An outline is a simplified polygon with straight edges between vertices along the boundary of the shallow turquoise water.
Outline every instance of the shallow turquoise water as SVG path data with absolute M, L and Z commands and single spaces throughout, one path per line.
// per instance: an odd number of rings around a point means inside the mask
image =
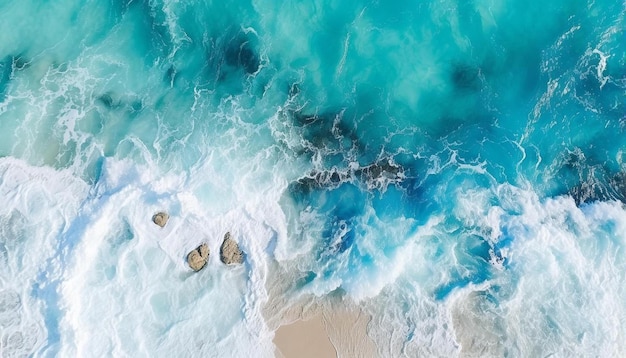
M 229 355 L 273 355 L 272 330 L 260 314 L 279 271 L 286 284 L 285 297 L 324 301 L 330 295 L 356 302 L 373 316 L 368 329 L 382 356 L 496 355 L 507 356 L 624 354 L 626 208 L 626 88 L 625 5 L 614 1 L 507 2 L 407 1 L 396 3 L 349 1 L 285 2 L 259 1 L 64 1 L 57 2 L 7 1 L 0 3 L 0 224 L 0 260 L 9 270 L 0 273 L 1 352 L 10 355 L 147 355 L 185 352 L 191 355 Z M 183 258 L 186 250 L 206 239 L 215 253 L 226 230 L 233 231 L 248 254 L 245 267 L 227 272 L 214 260 L 202 274 L 189 277 Z M 172 223 L 159 232 L 146 219 L 159 209 L 172 213 Z M 225 301 L 224 291 L 229 290 L 227 308 L 199 311 L 198 306 Z

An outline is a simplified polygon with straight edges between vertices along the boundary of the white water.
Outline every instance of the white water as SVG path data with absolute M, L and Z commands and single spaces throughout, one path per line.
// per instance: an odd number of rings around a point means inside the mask
M 470 230 L 497 238 L 504 232 L 513 238 L 505 254 L 509 263 L 490 280 L 457 289 L 440 305 L 430 295 L 429 286 L 446 282 L 449 268 L 458 265 L 459 252 L 455 253 L 454 247 L 431 266 L 437 246 L 430 243 L 449 240 L 456 229 L 452 226 L 432 222 L 420 229 L 413 239 L 415 248 L 409 261 L 414 265 L 404 267 L 402 276 L 368 304 L 371 310 L 378 312 L 369 326 L 372 334 L 379 342 L 391 337 L 391 347 L 381 347 L 379 353 L 386 356 L 397 356 L 402 353 L 408 356 L 457 354 L 457 348 L 463 356 L 618 356 L 626 354 L 626 308 L 624 304 L 626 275 L 626 208 L 619 202 L 598 202 L 578 208 L 569 196 L 540 201 L 532 192 L 501 184 L 495 191 L 459 192 L 460 209 L 453 214 Z

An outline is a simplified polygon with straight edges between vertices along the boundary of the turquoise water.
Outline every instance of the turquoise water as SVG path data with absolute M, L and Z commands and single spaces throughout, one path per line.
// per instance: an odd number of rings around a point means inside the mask
M 269 1 L 5 1 L 0 2 L 0 260 L 0 356 L 73 356 L 273 356 L 273 326 L 267 323 L 265 306 L 276 286 L 287 301 L 325 302 L 330 296 L 353 302 L 373 316 L 367 330 L 382 356 L 618 356 L 626 354 L 626 259 L 626 4 L 615 1 L 405 1 L 393 3 L 352 1 L 273 2 Z M 246 263 L 240 268 L 224 268 L 215 257 L 225 231 L 231 231 L 246 253 Z M 206 241 L 214 254 L 206 269 L 192 276 L 184 261 L 185 253 Z M 172 219 L 162 231 L 149 222 L 153 212 L 168 210 Z

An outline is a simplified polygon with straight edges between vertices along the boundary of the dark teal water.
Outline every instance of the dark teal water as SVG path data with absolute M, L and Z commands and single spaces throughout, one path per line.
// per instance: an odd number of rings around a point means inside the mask
M 514 356 L 618 356 L 625 353 L 626 283 L 626 61 L 625 4 L 617 1 L 403 1 L 394 3 L 353 1 L 282 2 L 262 1 L 62 1 L 58 2 L 8 1 L 0 2 L 0 264 L 10 269 L 0 272 L 0 353 L 12 355 L 139 355 L 170 354 L 232 356 L 273 354 L 273 328 L 261 314 L 272 287 L 282 286 L 285 299 L 324 302 L 331 295 L 356 304 L 373 316 L 368 329 L 382 356 L 451 355 Z M 215 259 L 201 277 L 189 276 L 183 260 L 186 250 L 206 239 L 215 253 L 226 230 L 233 231 L 248 254 L 245 267 L 226 272 Z M 146 219 L 159 209 L 172 213 L 172 223 L 159 232 Z M 200 312 L 199 305 L 213 305 L 228 290 L 228 305 Z

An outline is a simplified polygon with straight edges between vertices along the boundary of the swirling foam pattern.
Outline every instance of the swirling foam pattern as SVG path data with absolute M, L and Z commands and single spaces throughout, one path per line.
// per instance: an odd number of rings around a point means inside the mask
M 373 317 L 367 328 L 381 356 L 626 356 L 626 12 L 624 2 L 607 0 L 541 1 L 286 1 L 66 0 L 50 2 L 5 0 L 0 3 L 0 293 L 0 356 L 273 356 L 273 334 L 263 313 L 272 288 L 281 287 L 286 303 L 302 299 L 322 302 L 331 295 L 358 304 Z M 225 268 L 215 257 L 225 231 L 231 231 L 246 254 L 245 265 Z M 200 242 L 207 242 L 214 256 L 203 271 L 192 275 L 183 257 Z M 171 220 L 163 230 L 150 223 L 150 216 L 161 209 L 169 212 Z

